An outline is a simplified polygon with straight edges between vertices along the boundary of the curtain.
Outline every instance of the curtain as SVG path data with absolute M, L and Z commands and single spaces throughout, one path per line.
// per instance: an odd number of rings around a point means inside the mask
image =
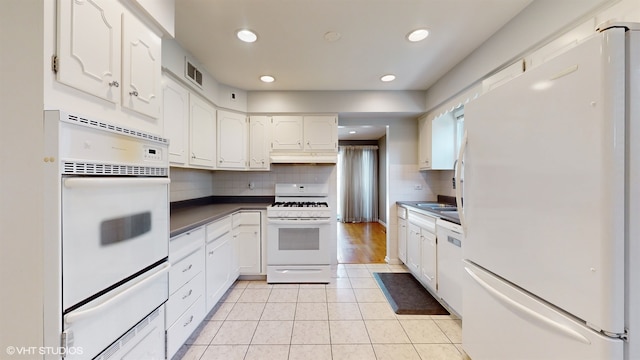
M 378 146 L 339 146 L 338 190 L 339 195 L 338 204 L 338 217 L 341 222 L 365 222 L 378 221 Z

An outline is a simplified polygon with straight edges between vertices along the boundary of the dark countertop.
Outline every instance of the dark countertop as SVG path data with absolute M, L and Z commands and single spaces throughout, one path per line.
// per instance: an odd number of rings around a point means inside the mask
M 264 210 L 274 202 L 268 197 L 257 198 L 237 197 L 238 198 L 228 197 L 221 198 L 215 197 L 209 197 L 207 198 L 194 200 L 171 204 L 170 219 L 170 237 L 176 236 L 240 210 Z
M 438 210 L 425 207 L 419 207 L 417 204 L 431 203 L 436 204 L 450 204 L 455 207 L 456 205 L 450 202 L 446 201 L 397 201 L 396 204 L 409 208 L 412 210 L 416 210 L 425 214 L 435 216 L 454 223 L 461 225 L 459 217 L 452 214 L 442 212 Z

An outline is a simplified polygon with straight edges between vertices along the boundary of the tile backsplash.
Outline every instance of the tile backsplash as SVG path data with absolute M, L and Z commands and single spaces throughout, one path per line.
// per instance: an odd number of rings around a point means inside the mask
M 329 180 L 336 166 L 330 165 L 307 165 L 271 164 L 271 171 L 220 171 L 198 170 L 178 168 L 171 168 L 170 202 L 209 196 L 274 196 L 275 183 L 324 183 Z

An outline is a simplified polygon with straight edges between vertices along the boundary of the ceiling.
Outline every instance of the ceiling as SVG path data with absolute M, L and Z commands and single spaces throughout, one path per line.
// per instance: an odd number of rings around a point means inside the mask
M 220 83 L 247 91 L 426 90 L 440 78 L 534 0 L 176 0 L 176 40 Z M 384 126 L 350 126 L 339 128 L 339 139 L 344 140 L 378 139 L 387 132 Z M 236 31 L 245 27 L 257 32 L 258 38 L 255 43 L 243 43 L 236 38 Z M 413 44 L 406 39 L 408 32 L 418 28 L 427 28 L 431 34 L 423 41 Z M 329 32 L 340 33 L 340 39 L 333 41 L 325 40 L 325 34 Z M 396 81 L 380 82 L 380 77 L 386 74 L 396 74 Z M 258 79 L 265 74 L 274 76 L 276 80 L 271 83 L 263 83 Z M 357 134 L 348 134 L 353 129 Z
M 176 40 L 199 61 L 214 78 L 221 83 L 248 91 L 268 90 L 289 91 L 316 90 L 425 90 L 486 40 L 533 0 L 176 0 Z M 235 32 L 243 27 L 256 31 L 259 39 L 254 43 L 243 43 L 236 38 Z M 425 41 L 411 44 L 406 38 L 409 31 L 425 27 L 431 32 Z M 336 41 L 325 41 L 326 32 L 336 32 L 342 36 Z M 268 84 L 260 82 L 259 77 L 266 74 L 274 76 L 276 81 Z M 396 74 L 395 82 L 380 82 L 381 75 Z

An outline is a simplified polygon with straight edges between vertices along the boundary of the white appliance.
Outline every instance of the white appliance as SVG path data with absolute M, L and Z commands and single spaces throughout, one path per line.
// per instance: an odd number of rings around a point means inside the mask
M 463 295 L 462 284 L 464 276 L 463 263 L 463 247 L 464 237 L 461 225 L 439 218 L 436 223 L 438 244 L 437 249 L 438 294 L 459 317 L 463 318 Z
M 638 209 L 640 196 L 640 132 L 640 27 L 636 25 L 609 26 L 557 56 L 483 95 L 465 107 L 467 141 L 460 154 L 464 157 L 465 195 L 461 219 L 466 238 L 464 249 L 465 264 L 463 336 L 463 348 L 473 360 L 527 359 L 592 360 L 640 360 L 639 334 L 640 328 L 640 254 Z
M 331 210 L 328 205 L 328 184 L 276 184 L 275 191 L 275 203 L 267 208 L 267 283 L 328 283 L 331 277 L 330 266 L 330 242 L 336 239 L 330 235 L 331 223 Z
M 165 359 L 164 330 L 164 304 L 168 297 L 168 248 L 169 244 L 168 173 L 168 141 L 154 135 L 59 111 L 45 111 L 45 143 L 47 174 L 48 187 L 57 188 L 58 193 L 47 193 L 46 207 L 53 211 L 57 208 L 60 215 L 46 224 L 48 235 L 46 264 L 53 264 L 49 280 L 58 287 L 51 292 L 46 302 L 55 304 L 47 311 L 45 327 L 54 328 L 65 359 L 107 358 L 111 359 L 132 358 Z

